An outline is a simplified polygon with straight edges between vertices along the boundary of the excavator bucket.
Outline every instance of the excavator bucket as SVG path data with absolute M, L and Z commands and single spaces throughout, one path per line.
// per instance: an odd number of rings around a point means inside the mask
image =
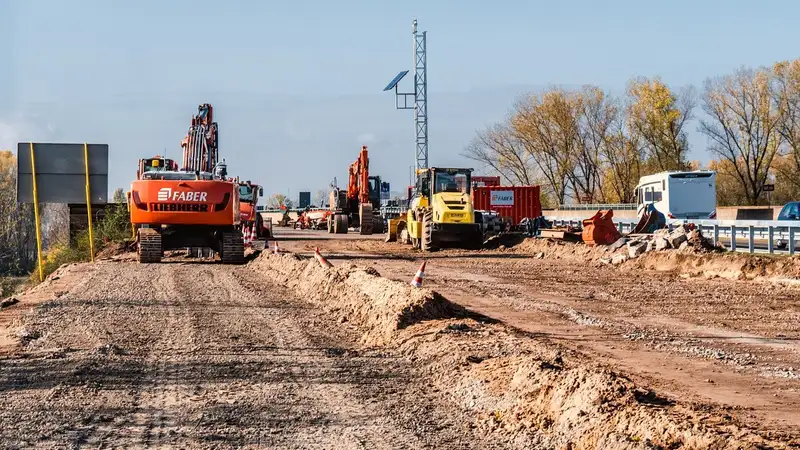
M 600 210 L 592 217 L 583 221 L 582 224 L 583 227 L 582 236 L 584 243 L 590 246 L 599 245 L 610 245 L 617 241 L 621 235 L 612 219 L 613 215 L 613 210 L 609 209 L 604 211 Z

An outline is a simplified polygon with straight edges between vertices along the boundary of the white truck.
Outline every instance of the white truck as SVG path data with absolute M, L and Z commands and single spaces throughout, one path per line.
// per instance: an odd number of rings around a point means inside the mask
M 637 212 L 640 218 L 643 214 L 650 203 L 669 220 L 676 219 L 711 220 L 716 219 L 716 172 L 704 170 L 697 171 L 669 171 L 641 177 L 635 192 L 637 200 Z

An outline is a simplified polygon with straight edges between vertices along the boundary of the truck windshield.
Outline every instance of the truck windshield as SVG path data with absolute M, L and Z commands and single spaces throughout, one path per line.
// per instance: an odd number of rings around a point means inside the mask
M 254 200 L 254 186 L 240 185 L 239 190 L 240 201 L 251 202 Z
M 459 192 L 469 194 L 470 192 L 470 188 L 469 175 L 462 173 L 450 173 L 446 171 L 435 172 L 434 193 L 445 192 Z

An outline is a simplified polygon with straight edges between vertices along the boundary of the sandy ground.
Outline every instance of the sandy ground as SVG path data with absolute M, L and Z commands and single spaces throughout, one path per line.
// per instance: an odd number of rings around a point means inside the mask
M 535 448 L 583 449 L 708 448 L 794 448 L 800 445 L 800 357 L 798 353 L 800 294 L 798 286 L 762 280 L 742 281 L 644 269 L 633 262 L 617 268 L 597 263 L 598 252 L 528 241 L 512 249 L 473 251 L 449 250 L 426 255 L 381 238 L 276 228 L 280 247 L 293 255 L 253 255 L 247 266 L 231 266 L 169 254 L 162 265 L 141 265 L 125 252 L 94 264 L 77 264 L 61 268 L 44 283 L 18 297 L 19 302 L 0 310 L 0 438 L 0 447 L 251 448 Z M 425 255 L 424 286 L 420 291 L 408 285 Z M 334 266 L 328 270 L 309 258 L 317 246 Z
M 571 258 L 546 246 L 529 248 L 525 251 L 443 251 L 426 255 L 425 286 L 435 289 L 450 300 L 543 339 L 574 349 L 593 361 L 607 365 L 668 396 L 697 404 L 725 408 L 752 426 L 768 432 L 800 435 L 800 291 L 797 287 L 758 281 L 734 281 L 718 278 L 688 277 L 680 273 L 647 270 L 630 266 L 619 268 L 597 264 L 593 258 Z M 277 230 L 281 247 L 309 255 L 316 246 L 335 265 L 354 263 L 371 266 L 386 277 L 409 283 L 424 255 L 396 243 L 383 243 L 380 236 L 342 240 L 320 232 Z
M 33 292 L 20 297 L 21 303 L 3 310 L 0 325 L 4 337 L 0 367 L 0 447 L 35 447 L 148 448 L 161 447 L 204 448 L 452 448 L 487 447 L 443 393 L 428 388 L 412 363 L 398 355 L 356 346 L 357 334 L 284 289 L 264 279 L 250 267 L 176 262 L 154 265 L 109 261 L 67 267 Z

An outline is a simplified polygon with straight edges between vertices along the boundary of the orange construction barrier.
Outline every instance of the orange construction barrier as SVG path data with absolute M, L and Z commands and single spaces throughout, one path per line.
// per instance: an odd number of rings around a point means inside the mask
M 600 210 L 592 217 L 582 221 L 583 230 L 582 235 L 584 243 L 590 246 L 599 245 L 610 245 L 620 239 L 621 235 L 612 219 L 613 215 L 613 210 Z

